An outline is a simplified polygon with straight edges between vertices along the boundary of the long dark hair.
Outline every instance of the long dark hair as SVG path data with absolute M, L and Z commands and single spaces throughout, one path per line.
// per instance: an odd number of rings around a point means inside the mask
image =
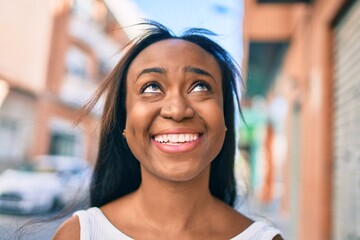
M 225 122 L 227 130 L 223 146 L 220 152 L 212 162 L 211 167 L 209 187 L 212 195 L 233 207 L 236 195 L 236 183 L 234 175 L 234 162 L 236 145 L 235 128 L 235 107 L 241 112 L 239 103 L 238 84 L 241 80 L 237 65 L 233 59 L 223 48 L 208 37 L 215 34 L 205 29 L 193 28 L 186 31 L 180 36 L 176 36 L 167 28 L 157 22 L 149 21 L 146 23 L 142 23 L 148 26 L 148 30 L 141 36 L 130 43 L 126 54 L 122 57 L 120 61 L 105 81 L 101 85 L 93 101 L 89 103 L 88 108 L 93 107 L 100 97 L 105 93 L 107 94 L 106 100 L 101 121 L 101 130 L 99 150 L 96 165 L 94 170 L 90 192 L 90 197 L 91 205 L 99 207 L 107 203 L 134 191 L 140 186 L 141 180 L 140 165 L 138 160 L 134 156 L 130 150 L 125 139 L 122 135 L 126 120 L 126 78 L 129 66 L 139 53 L 152 44 L 167 39 L 180 39 L 188 41 L 197 45 L 209 53 L 215 58 L 221 69 L 224 106 L 223 105 Z

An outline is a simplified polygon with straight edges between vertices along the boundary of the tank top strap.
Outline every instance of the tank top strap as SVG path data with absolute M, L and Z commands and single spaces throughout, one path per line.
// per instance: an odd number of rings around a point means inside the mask
M 78 216 L 80 224 L 80 240 L 116 240 L 120 239 L 125 240 L 131 240 L 133 239 L 123 233 L 112 224 L 106 217 L 99 208 L 93 207 L 86 210 L 82 210 L 78 211 L 73 214 L 74 216 Z
M 252 224 L 246 229 L 238 235 L 231 239 L 232 240 L 272 240 L 275 236 L 280 235 L 281 235 L 281 233 L 278 229 L 260 221 L 257 221 Z
M 91 225 L 88 212 L 85 210 L 79 210 L 81 211 L 77 211 L 72 215 L 78 217 L 80 225 L 80 240 L 90 240 L 91 226 Z

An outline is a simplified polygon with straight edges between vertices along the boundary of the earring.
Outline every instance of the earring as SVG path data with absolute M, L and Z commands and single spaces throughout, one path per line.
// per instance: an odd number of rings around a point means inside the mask
M 125 138 L 126 136 L 126 130 L 125 129 L 122 131 L 122 134 Z
M 225 132 L 228 130 L 226 126 L 225 127 Z

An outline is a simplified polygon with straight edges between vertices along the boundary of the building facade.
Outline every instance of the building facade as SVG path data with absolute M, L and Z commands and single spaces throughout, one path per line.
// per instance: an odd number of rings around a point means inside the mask
M 330 0 L 297 1 L 285 0 L 245 0 L 244 37 L 244 65 L 247 91 L 246 102 L 254 103 L 254 99 L 260 99 L 269 107 L 267 128 L 273 128 L 272 136 L 263 142 L 269 144 L 270 158 L 263 155 L 268 162 L 261 160 L 264 167 L 263 178 L 268 180 L 259 187 L 258 193 L 259 205 L 270 213 L 277 216 L 278 223 L 282 226 L 286 239 L 360 239 L 360 180 L 359 143 L 360 129 L 357 124 L 360 119 L 359 91 L 360 81 L 358 76 L 360 69 L 360 1 Z
M 80 117 L 80 109 L 90 98 L 98 86 L 119 59 L 121 47 L 125 45 L 129 39 L 126 33 L 121 30 L 120 24 L 115 18 L 104 1 L 61 0 L 55 1 L 42 0 L 28 1 L 15 0 L 0 2 L 0 27 L 2 34 L 0 39 L 0 163 L 5 166 L 16 165 L 33 158 L 38 155 L 63 155 L 80 157 L 92 162 L 96 160 L 99 130 L 99 117 L 101 113 L 101 102 L 91 114 L 82 117 L 80 123 L 76 125 Z

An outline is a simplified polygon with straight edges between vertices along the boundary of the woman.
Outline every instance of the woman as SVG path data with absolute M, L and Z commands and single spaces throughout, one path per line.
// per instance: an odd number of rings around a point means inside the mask
M 238 71 L 232 59 L 225 50 L 204 35 L 212 33 L 205 30 L 197 29 L 188 30 L 180 37 L 176 37 L 162 25 L 152 22 L 150 30 L 134 43 L 101 87 L 97 99 L 106 92 L 107 96 L 102 119 L 102 127 L 99 154 L 93 177 L 91 192 L 91 208 L 86 211 L 78 211 L 59 228 L 53 239 L 184 239 L 280 239 L 279 231 L 259 222 L 254 222 L 233 209 L 236 192 L 235 180 L 233 172 L 235 149 L 235 137 L 234 118 L 235 106 L 239 108 L 237 92 Z

